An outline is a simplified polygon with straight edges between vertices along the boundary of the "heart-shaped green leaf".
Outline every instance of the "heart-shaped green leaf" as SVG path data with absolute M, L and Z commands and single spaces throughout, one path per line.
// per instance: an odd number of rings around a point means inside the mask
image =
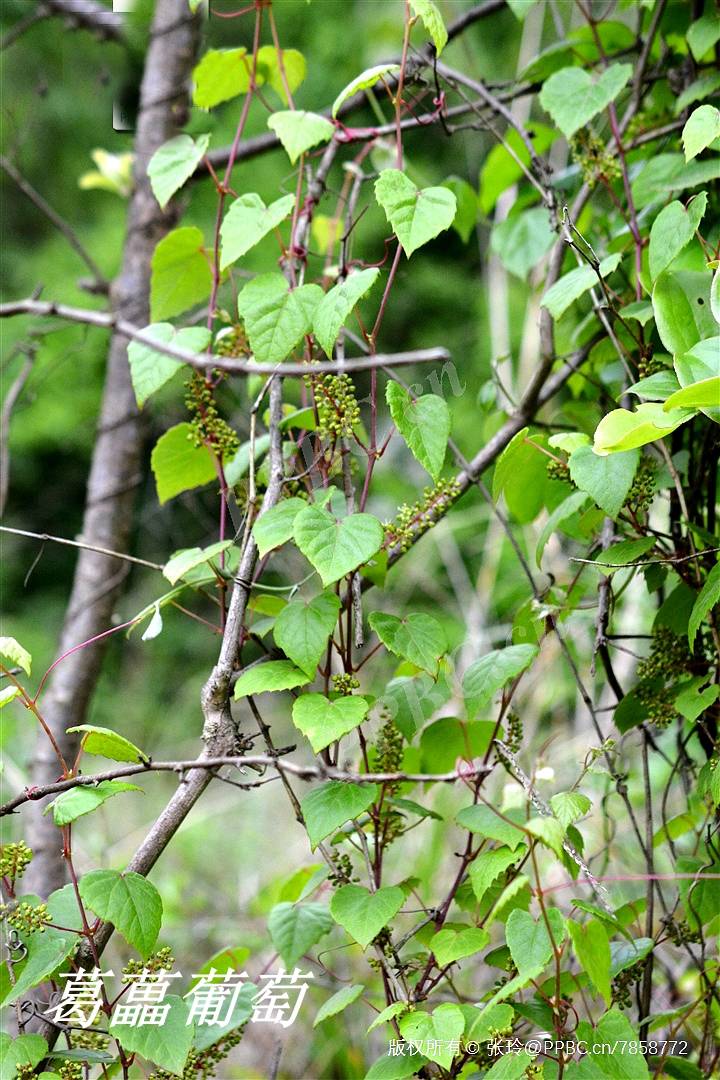
M 581 67 L 568 67 L 556 72 L 547 79 L 540 94 L 540 104 L 551 115 L 557 126 L 567 138 L 583 127 L 616 98 L 632 75 L 632 64 L 613 64 L 606 68 L 599 77 L 594 78 Z
M 506 925 L 506 940 L 514 962 L 520 974 L 528 970 L 544 967 L 552 956 L 553 946 L 543 917 L 536 921 L 527 911 L 516 909 L 510 913 Z M 565 936 L 565 923 L 560 911 L 555 908 L 548 908 L 546 913 L 552 932 L 555 945 L 561 944 Z
M 538 647 L 527 644 L 509 646 L 503 649 L 492 651 L 469 666 L 463 677 L 462 685 L 468 716 L 473 719 L 483 707 L 491 701 L 495 693 L 527 669 L 538 653 Z
M 404 903 L 405 895 L 402 889 L 396 886 L 382 887 L 374 893 L 358 885 L 350 884 L 341 887 L 335 892 L 330 903 L 330 910 L 335 921 L 345 929 L 364 949 L 398 912 Z
M 436 933 L 430 940 L 429 946 L 441 968 L 460 959 L 473 955 L 487 946 L 489 940 L 489 934 L 484 928 L 469 927 L 461 930 L 445 928 Z
M 450 413 L 446 400 L 434 394 L 424 395 L 414 400 L 398 383 L 392 381 L 387 384 L 386 397 L 393 421 L 406 442 L 412 454 L 437 482 L 443 465 L 450 431 Z
M 447 650 L 447 641 L 442 627 L 438 621 L 431 616 L 424 613 L 411 613 L 402 618 L 389 614 L 374 611 L 369 618 L 369 624 L 389 651 L 426 671 L 433 677 L 437 674 L 439 659 Z
M 443 186 L 420 189 L 399 169 L 387 169 L 382 171 L 375 184 L 375 195 L 403 249 L 408 258 L 419 248 L 452 226 L 457 210 L 457 201 L 453 192 Z
M 236 199 L 231 205 L 222 223 L 221 231 L 222 244 L 220 262 L 220 268 L 224 269 L 251 249 L 265 236 L 279 225 L 292 212 L 295 202 L 295 196 L 291 194 L 282 197 L 267 206 L 257 193 L 248 193 Z
M 333 923 L 327 908 L 324 904 L 315 903 L 295 904 L 288 902 L 283 902 L 273 907 L 268 920 L 268 927 L 273 944 L 288 969 L 292 969 L 305 952 L 332 929 Z
M 364 698 L 356 696 L 340 697 L 332 701 L 317 692 L 301 695 L 294 703 L 292 717 L 296 727 L 307 736 L 315 753 L 317 753 L 355 728 L 362 722 L 370 706 Z
M 356 785 L 338 781 L 331 781 L 311 791 L 300 803 L 309 839 L 314 850 L 318 843 L 333 833 L 347 822 L 365 812 L 373 802 L 378 792 L 377 784 Z
M 465 1018 L 459 1006 L 449 1003 L 438 1006 L 431 1015 L 418 1010 L 407 1014 L 400 1019 L 399 1024 L 403 1038 L 417 1044 L 424 1055 L 448 1070 L 455 1055 L 452 1044 L 457 1044 L 464 1030 Z
M 92 811 L 113 796 L 126 791 L 143 791 L 137 785 L 117 780 L 110 780 L 91 785 L 81 785 L 62 793 L 46 807 L 42 813 L 46 814 L 52 809 L 54 823 L 58 826 L 63 826 Z
M 380 548 L 384 539 L 384 533 L 380 522 L 370 514 L 353 514 L 338 520 L 325 509 L 311 504 L 298 514 L 294 522 L 294 536 L 297 546 L 318 572 L 325 588 L 368 561 Z
M 201 230 L 193 225 L 174 229 L 158 242 L 151 260 L 151 280 L 150 303 L 152 321 L 157 322 L 181 314 L 202 301 L 207 301 L 211 291 L 212 275 L 209 262 L 204 250 L 204 240 Z
M 335 128 L 327 118 L 319 114 L 302 110 L 288 111 L 281 110 L 272 114 L 267 121 L 268 127 L 276 133 L 293 166 L 302 153 L 314 146 L 328 141 L 333 135 Z
M 294 521 L 298 513 L 308 505 L 306 501 L 297 497 L 292 497 L 283 500 L 277 505 L 269 509 L 259 516 L 253 527 L 253 536 L 257 544 L 259 553 L 261 557 L 271 550 L 283 544 L 293 536 Z
M 175 995 L 167 995 L 162 1001 L 169 1008 L 162 1024 L 141 1024 L 135 1025 L 110 1022 L 110 1033 L 122 1043 L 123 1048 L 129 1053 L 136 1053 L 164 1069 L 177 1074 L 182 1074 L 187 1058 L 193 1042 L 194 1024 L 190 1019 L 190 1008 L 188 1002 Z
M 654 281 L 670 264 L 692 239 L 704 214 L 707 203 L 707 193 L 701 192 L 691 201 L 686 209 L 679 200 L 674 200 L 662 209 L 655 219 L 650 232 L 649 255 L 649 266 L 651 277 Z
M 138 405 L 142 406 L 147 399 L 185 365 L 139 341 L 132 341 L 128 347 L 128 357 L 133 387 Z M 207 329 L 200 327 L 187 327 L 177 330 L 169 323 L 155 323 L 144 328 L 144 332 L 163 343 L 199 354 L 208 348 L 211 336 Z
M 315 309 L 324 295 L 319 285 L 309 284 L 290 290 L 285 279 L 280 273 L 269 273 L 258 276 L 246 285 L 238 297 L 238 312 L 243 319 L 250 343 L 257 361 L 261 363 L 277 363 L 283 361 L 302 338 L 311 331 Z
M 324 296 L 315 313 L 314 320 L 314 331 L 316 339 L 328 356 L 332 356 L 333 349 L 340 330 L 352 310 L 360 299 L 372 288 L 380 273 L 376 266 L 362 270 L 353 272 L 342 282 L 330 289 Z
M 608 456 L 595 454 L 590 446 L 581 446 L 572 453 L 569 460 L 569 467 L 572 480 L 580 490 L 589 494 L 599 508 L 604 510 L 610 517 L 615 518 L 622 508 L 633 481 L 640 456 L 637 449 L 615 454 Z
M 148 761 L 146 755 L 136 746 L 124 737 L 110 729 L 94 725 L 84 724 L 71 727 L 67 729 L 67 733 L 84 732 L 81 742 L 83 751 L 92 755 L 104 756 L 113 760 L 137 763 Z
M 97 870 L 86 874 L 80 881 L 79 889 L 83 901 L 94 913 L 113 925 L 129 944 L 138 950 L 143 958 L 149 956 L 155 944 L 161 926 L 163 907 L 161 898 L 155 886 L 138 873 L 127 871 L 123 873 L 113 870 Z
M 193 173 L 207 150 L 210 139 L 210 134 L 201 134 L 195 139 L 186 134 L 180 134 L 161 145 L 148 162 L 147 173 L 155 196 L 161 208 L 165 208 L 168 201 Z
M 241 675 L 235 685 L 234 695 L 236 700 L 246 696 L 267 692 L 284 690 L 306 685 L 310 681 L 310 677 L 288 660 L 277 660 L 254 665 Z
M 341 606 L 339 598 L 333 593 L 323 593 L 307 601 L 300 597 L 287 604 L 277 617 L 274 625 L 273 632 L 276 643 L 290 659 L 309 675 L 314 675 L 317 665 L 326 649 L 328 640 L 336 625 Z

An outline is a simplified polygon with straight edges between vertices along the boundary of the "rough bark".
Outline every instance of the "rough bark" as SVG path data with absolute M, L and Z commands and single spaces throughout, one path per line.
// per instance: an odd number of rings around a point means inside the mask
M 127 234 L 121 271 L 111 288 L 110 303 L 117 316 L 143 326 L 149 322 L 150 259 L 157 243 L 177 221 L 172 209 L 161 212 L 151 190 L 145 168 L 154 151 L 177 131 L 185 116 L 186 82 L 194 59 L 197 21 L 189 12 L 187 0 L 157 0 L 142 83 L 135 146 L 135 187 L 129 206 Z M 114 333 L 110 342 L 101 410 L 87 488 L 82 537 L 88 544 L 124 552 L 130 543 L 136 489 L 140 479 L 142 432 L 129 374 L 126 337 Z M 127 569 L 118 572 L 117 561 L 86 549 L 79 556 L 58 646 L 57 656 L 109 628 L 116 599 Z M 83 723 L 99 675 L 105 643 L 100 642 L 74 652 L 57 667 L 39 705 L 67 760 L 71 762 L 77 749 L 76 737 L 65 734 L 67 727 Z M 25 881 L 29 891 L 45 896 L 66 882 L 66 870 L 61 854 L 60 836 L 50 817 L 42 817 L 43 803 L 32 806 L 27 837 L 35 855 Z M 45 784 L 58 778 L 59 764 L 46 737 L 40 732 L 32 767 L 32 784 Z

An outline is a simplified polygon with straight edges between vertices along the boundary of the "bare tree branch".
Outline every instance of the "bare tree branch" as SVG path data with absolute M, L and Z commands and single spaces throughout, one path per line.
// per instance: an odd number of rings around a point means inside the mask
M 361 371 L 384 367 L 403 366 L 426 363 L 443 363 L 450 359 L 449 351 L 441 347 L 387 354 L 371 354 L 345 361 L 314 362 L 311 366 L 306 363 L 259 364 L 248 360 L 218 356 L 208 353 L 198 354 L 159 341 L 146 331 L 115 314 L 71 307 L 67 305 L 29 298 L 0 305 L 0 318 L 29 314 L 45 317 L 56 317 L 105 329 L 112 329 L 123 336 L 152 347 L 154 351 L 186 364 L 203 373 L 213 369 L 237 375 L 278 374 L 282 376 L 306 376 L 310 373 L 328 373 Z
M 103 39 L 115 41 L 121 44 L 125 44 L 125 34 L 122 16 L 108 9 L 94 0 L 41 0 L 40 7 L 46 9 L 50 14 L 64 17 L 72 26 L 90 31 Z
M 52 542 L 98 553 L 106 556 L 123 560 L 134 564 L 161 571 L 163 570 L 163 565 L 124 553 L 114 551 L 76 540 L 50 535 L 45 533 L 41 534 L 7 526 L 0 526 L 0 532 L 26 537 L 45 542 Z
M 183 775 L 192 770 L 211 770 L 229 766 L 240 769 L 257 767 L 274 769 L 281 773 L 285 772 L 304 780 L 331 780 L 357 784 L 410 782 L 415 783 L 452 783 L 461 780 L 471 780 L 492 770 L 492 766 L 467 765 L 464 769 L 441 773 L 373 772 L 361 773 L 335 768 L 319 760 L 313 765 L 305 765 L 271 755 L 221 755 L 188 760 L 168 761 L 150 761 L 146 764 L 128 765 L 91 775 L 81 775 L 38 788 L 28 788 L 0 807 L 0 817 L 14 812 L 23 804 L 59 794 L 77 787 L 91 787 L 109 780 L 155 772 L 175 772 L 181 775 L 181 786 L 186 782 Z

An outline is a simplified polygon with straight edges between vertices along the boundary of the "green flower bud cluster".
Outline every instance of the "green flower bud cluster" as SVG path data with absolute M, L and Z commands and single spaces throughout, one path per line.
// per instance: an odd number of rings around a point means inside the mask
M 64 1080 L 83 1080 L 84 1076 L 83 1066 L 80 1062 L 70 1061 L 63 1061 L 57 1070 L 59 1076 Z
M 563 482 L 572 483 L 570 475 L 569 465 L 565 462 L 554 458 L 547 461 L 546 470 L 548 478 Z
M 390 773 L 399 771 L 401 767 L 403 758 L 403 735 L 392 719 L 387 719 L 379 732 L 375 746 L 376 754 L 376 767 L 378 772 L 386 772 Z
M 203 1051 L 191 1049 L 185 1064 L 181 1080 L 206 1080 L 217 1075 L 216 1068 L 228 1055 L 232 1049 L 240 1043 L 244 1030 L 244 1025 L 231 1032 Z M 177 1075 L 161 1068 L 155 1070 L 149 1074 L 148 1080 L 178 1080 Z
M 360 687 L 360 683 L 358 679 L 350 674 L 337 674 L 332 676 L 333 686 L 334 691 L 344 696 L 349 696 Z
M 0 876 L 6 877 L 13 881 L 21 876 L 33 858 L 33 851 L 22 841 L 5 844 L 0 849 Z
M 639 680 L 653 679 L 660 677 L 667 681 L 683 673 L 687 668 L 691 660 L 686 641 L 673 633 L 671 629 L 661 625 L 653 633 L 653 639 L 650 655 L 638 664 L 637 673 Z
M 219 458 L 231 457 L 236 453 L 240 445 L 238 436 L 220 415 L 214 396 L 213 388 L 200 373 L 196 372 L 185 382 L 186 391 L 185 404 L 191 416 L 191 431 L 188 437 L 197 448 L 209 444 Z
M 629 508 L 632 512 L 637 513 L 647 510 L 655 496 L 656 490 L 657 465 L 649 456 L 643 455 L 640 460 L 634 479 L 627 496 L 624 505 Z
M 379 947 L 385 956 L 392 957 L 393 952 L 391 934 L 390 930 L 385 926 L 376 936 L 373 940 L 372 944 Z
M 645 378 L 661 372 L 668 371 L 667 366 L 660 357 L 652 355 L 647 357 L 642 357 L 638 365 L 638 378 Z
M 655 688 L 649 685 L 641 685 L 637 687 L 636 693 L 639 700 L 644 705 L 650 720 L 658 729 L 667 729 L 679 716 L 674 704 L 674 691 L 670 688 Z
M 37 1075 L 36 1074 L 33 1066 L 25 1063 L 21 1064 L 17 1064 L 16 1067 L 15 1080 L 30 1080 Z
M 699 930 L 693 930 L 685 920 L 675 920 L 671 914 L 661 919 L 668 937 L 676 946 L 680 947 L 686 944 L 691 944 L 698 943 L 701 938 Z
M 631 991 L 633 986 L 639 981 L 643 974 L 646 961 L 642 960 L 622 971 L 612 980 L 611 989 L 611 1001 L 622 1009 L 628 1008 L 632 1006 Z
M 459 484 L 454 480 L 441 480 L 433 487 L 424 488 L 423 498 L 411 506 L 404 504 L 400 507 L 395 521 L 383 523 L 388 545 L 406 551 L 411 545 L 414 539 L 423 534 L 435 525 L 460 494 Z
M 109 1038 L 102 1031 L 94 1031 L 90 1029 L 73 1029 L 71 1036 L 72 1049 L 89 1049 L 101 1051 L 106 1050 L 109 1044 Z M 99 1024 L 105 1018 L 103 1013 L 100 1013 L 93 1023 Z
M 353 868 L 350 856 L 346 853 L 334 852 L 331 857 L 334 869 L 328 874 L 328 879 L 334 886 L 338 887 L 359 879 L 353 876 Z
M 517 713 L 511 711 L 507 717 L 507 728 L 504 742 L 512 752 L 516 753 L 521 749 L 523 740 L 523 721 Z
M 242 325 L 238 324 L 223 329 L 216 335 L 213 347 L 213 351 L 215 355 L 231 358 L 246 357 L 251 352 L 245 331 Z
M 122 970 L 123 982 L 130 982 L 129 976 L 137 975 L 145 971 L 153 976 L 160 971 L 170 971 L 175 962 L 175 958 L 170 948 L 166 946 L 154 952 L 144 961 L 130 959 Z M 158 981 L 151 977 L 148 981 Z
M 573 160 L 580 168 L 584 180 L 591 189 L 600 181 L 610 182 L 621 175 L 621 166 L 616 157 L 608 151 L 604 143 L 589 129 L 585 127 L 570 140 L 570 147 Z
M 350 376 L 345 373 L 306 377 L 306 384 L 313 390 L 318 416 L 318 431 L 321 436 L 328 439 L 350 436 L 355 426 L 360 421 L 360 411 L 355 394 L 355 388 Z
M 0 905 L 0 921 L 5 921 L 17 931 L 27 934 L 45 931 L 47 923 L 52 920 L 46 904 L 41 904 L 34 906 L 25 901 L 20 903 L 5 905 Z

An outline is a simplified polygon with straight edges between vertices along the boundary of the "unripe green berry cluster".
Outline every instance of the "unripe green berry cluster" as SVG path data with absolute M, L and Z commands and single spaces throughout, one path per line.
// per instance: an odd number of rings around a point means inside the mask
M 318 432 L 324 438 L 330 439 L 348 437 L 352 434 L 354 428 L 360 419 L 360 411 L 355 394 L 355 387 L 349 375 L 344 372 L 335 375 L 313 376 L 305 380 L 313 389 L 318 416 Z
M 436 524 L 460 494 L 460 487 L 457 480 L 440 480 L 434 487 L 424 489 L 422 499 L 411 506 L 404 504 L 400 507 L 395 521 L 384 524 L 387 541 L 390 546 L 406 551 L 411 545 L 414 539 L 422 535 Z
M 676 946 L 680 947 L 687 944 L 693 944 L 699 942 L 701 938 L 699 930 L 693 930 L 685 920 L 676 920 L 670 915 L 661 919 L 668 937 Z
M 632 987 L 636 984 L 643 975 L 645 964 L 644 959 L 619 973 L 613 980 L 611 986 L 611 995 L 613 1004 L 617 1004 L 622 1009 L 630 1007 L 632 1003 L 631 994 Z
M 33 857 L 33 852 L 23 840 L 3 845 L 0 849 L 0 875 L 8 878 L 12 881 L 22 876 Z
M 216 336 L 213 347 L 213 351 L 215 355 L 234 358 L 247 356 L 251 352 L 243 326 L 238 324 L 221 330 Z
M 508 747 L 513 753 L 517 753 L 522 746 L 523 738 L 523 722 L 519 715 L 515 712 L 510 712 L 507 717 L 507 728 L 505 738 L 505 742 Z
M 582 130 L 571 139 L 570 144 L 572 158 L 580 168 L 584 180 L 591 189 L 600 181 L 611 181 L 617 178 L 621 172 L 620 164 L 613 154 L 608 151 L 605 144 L 588 128 Z
M 231 1032 L 203 1051 L 191 1049 L 185 1064 L 181 1080 L 207 1080 L 207 1078 L 216 1076 L 216 1068 L 228 1055 L 232 1049 L 240 1043 L 244 1029 L 244 1025 Z M 177 1075 L 160 1068 L 149 1074 L 148 1080 L 177 1080 Z
M 658 373 L 669 370 L 666 365 L 659 357 L 652 355 L 647 357 L 643 357 L 639 362 L 638 367 L 638 374 L 639 378 L 646 378 Z
M 333 864 L 333 868 L 328 875 L 328 879 L 336 888 L 358 879 L 353 877 L 353 868 L 350 856 L 346 853 L 334 852 L 331 857 Z
M 234 455 L 239 448 L 239 440 L 237 435 L 224 419 L 220 416 L 214 394 L 213 388 L 201 374 L 195 371 L 185 384 L 186 390 L 185 403 L 191 417 L 189 438 L 195 447 L 210 446 L 220 459 Z
M 170 971 L 175 962 L 175 958 L 170 948 L 166 946 L 154 952 L 144 961 L 130 959 L 122 970 L 124 983 L 130 981 L 128 977 L 146 972 L 150 974 L 148 981 L 157 981 L 151 977 L 160 971 Z
M 350 696 L 353 692 L 359 688 L 360 684 L 359 680 L 354 676 L 350 674 L 337 674 L 332 676 L 333 686 L 334 691 L 344 696 Z
M 549 478 L 563 482 L 572 483 L 570 475 L 569 465 L 565 462 L 555 458 L 547 460 L 546 471 Z
M 664 729 L 668 727 L 679 717 L 674 704 L 675 692 L 669 688 L 656 688 L 646 685 L 639 685 L 636 691 L 638 699 L 643 704 L 652 723 L 659 729 Z
M 624 504 L 635 513 L 645 511 L 651 504 L 656 492 L 657 467 L 654 461 L 646 455 L 642 455 L 636 473 Z
M 27 934 L 45 931 L 47 923 L 52 920 L 46 904 L 42 903 L 34 906 L 25 901 L 20 903 L 7 905 L 0 905 L 0 920 L 4 920 L 17 931 Z
M 637 674 L 640 680 L 652 679 L 660 677 L 667 681 L 683 673 L 687 668 L 691 658 L 685 640 L 674 634 L 670 628 L 661 625 L 653 633 L 653 639 L 650 655 L 638 664 Z
M 378 733 L 375 747 L 376 753 L 376 763 L 377 771 L 390 773 L 399 771 L 403 761 L 403 735 L 392 719 L 388 719 Z

